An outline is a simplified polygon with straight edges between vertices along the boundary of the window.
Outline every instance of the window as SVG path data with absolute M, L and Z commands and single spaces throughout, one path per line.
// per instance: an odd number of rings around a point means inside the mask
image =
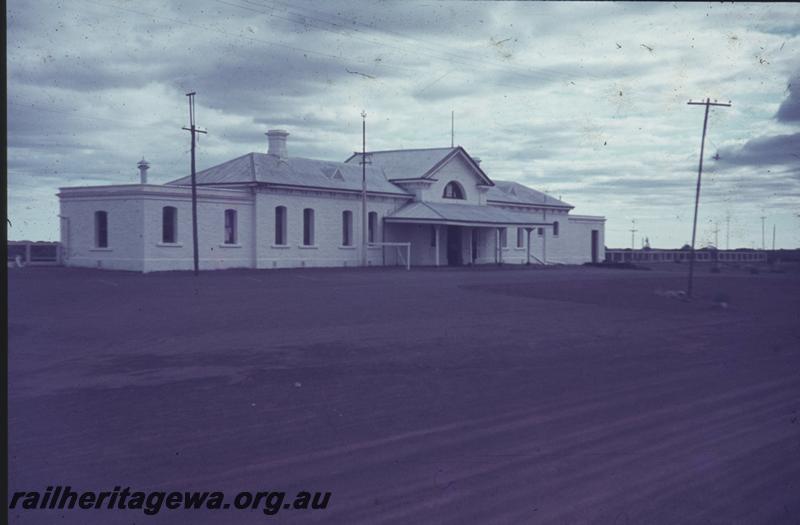
M 558 236 L 559 234 L 559 228 L 560 226 L 558 221 L 555 221 L 553 224 L 553 234 L 554 236 Z
M 538 237 L 539 236 L 543 236 L 544 234 L 544 229 L 543 227 L 539 227 L 537 230 Z
M 279 206 L 275 208 L 275 245 L 283 246 L 287 244 L 287 209 L 283 206 Z
M 162 243 L 177 243 L 177 208 L 170 206 L 162 207 Z
M 502 248 L 506 248 L 508 244 L 507 233 L 507 228 L 502 228 L 500 231 L 500 236 L 501 246 Z
M 95 247 L 102 248 L 108 247 L 108 228 L 107 211 L 96 211 L 94 215 L 95 231 Z
M 342 212 L 342 246 L 353 246 L 353 234 L 352 236 L 353 228 L 353 216 L 351 211 L 347 210 Z
M 314 246 L 314 210 L 309 208 L 303 209 L 303 246 Z
M 224 213 L 224 225 L 225 229 L 224 240 L 224 244 L 237 244 L 238 229 L 237 220 L 237 211 L 233 209 L 226 209 Z
M 443 198 L 454 199 L 465 199 L 464 191 L 460 184 L 454 181 L 451 181 L 445 186 L 443 194 Z
M 369 212 L 368 217 L 368 242 L 371 243 L 377 242 L 377 236 L 378 216 L 376 212 Z
M 524 230 L 522 227 L 518 227 L 517 230 L 517 238 L 516 245 L 519 249 L 520 248 L 524 247 Z

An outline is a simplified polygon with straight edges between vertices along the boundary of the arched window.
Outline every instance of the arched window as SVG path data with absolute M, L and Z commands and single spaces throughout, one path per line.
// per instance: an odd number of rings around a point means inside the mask
M 368 217 L 368 242 L 371 243 L 377 242 L 378 212 L 369 212 Z
M 464 191 L 461 185 L 458 182 L 452 181 L 445 186 L 443 194 L 443 198 L 454 199 L 465 199 Z
M 95 247 L 100 248 L 104 248 L 108 247 L 108 215 L 106 211 L 96 211 L 94 215 L 95 237 Z
M 238 235 L 237 211 L 233 209 L 226 209 L 224 213 L 224 244 L 236 244 Z
M 275 245 L 282 246 L 287 244 L 287 209 L 283 206 L 279 206 L 275 208 Z
M 560 227 L 558 220 L 553 223 L 553 234 L 554 236 L 558 236 L 559 235 L 559 231 Z
M 170 206 L 162 207 L 162 243 L 177 243 L 177 208 Z
M 348 210 L 342 212 L 342 246 L 353 246 L 353 225 L 352 212 Z
M 303 246 L 314 246 L 314 210 L 310 208 L 303 209 Z

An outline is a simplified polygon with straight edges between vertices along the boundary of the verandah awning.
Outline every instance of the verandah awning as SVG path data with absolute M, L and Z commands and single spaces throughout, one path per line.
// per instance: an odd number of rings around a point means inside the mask
M 546 222 L 542 218 L 531 213 L 517 212 L 493 206 L 483 205 L 460 204 L 421 202 L 412 202 L 388 216 L 383 220 L 388 223 L 431 224 L 442 224 L 466 226 L 491 227 L 514 226 L 550 226 L 553 222 Z

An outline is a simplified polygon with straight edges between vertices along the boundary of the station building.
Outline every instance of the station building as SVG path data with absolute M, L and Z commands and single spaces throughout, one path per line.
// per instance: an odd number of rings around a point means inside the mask
M 425 266 L 500 264 L 576 264 L 604 260 L 604 217 L 573 215 L 571 205 L 516 182 L 493 180 L 482 170 L 479 160 L 460 147 L 366 152 L 366 198 L 362 198 L 362 153 L 355 154 L 341 163 L 288 156 L 287 131 L 270 130 L 267 153 L 249 153 L 196 173 L 199 260 L 201 269 L 327 267 L 398 265 Z M 59 189 L 62 260 L 66 266 L 102 268 L 144 272 L 193 269 L 191 177 L 182 177 L 163 185 L 147 184 L 147 162 L 139 162 L 140 184 L 70 187 Z M 361 215 L 366 200 L 366 217 Z

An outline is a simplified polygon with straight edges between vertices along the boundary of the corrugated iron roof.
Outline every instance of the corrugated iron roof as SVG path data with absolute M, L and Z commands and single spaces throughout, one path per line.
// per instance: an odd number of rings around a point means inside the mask
M 367 152 L 367 156 L 373 167 L 380 168 L 386 175 L 388 179 L 405 179 L 422 177 L 438 163 L 457 148 L 431 148 L 427 149 L 411 149 Z M 355 153 L 344 162 L 351 164 L 360 162 L 361 153 Z
M 411 202 L 385 218 L 387 222 L 428 223 L 451 223 L 469 225 L 501 226 L 508 225 L 550 225 L 537 214 L 513 211 L 493 206 L 423 202 Z
M 250 153 L 215 166 L 198 172 L 196 178 L 198 184 L 222 184 L 259 182 L 273 184 L 333 189 L 360 191 L 362 184 L 362 170 L 359 164 L 325 161 L 298 157 L 282 158 L 272 155 L 257 153 Z M 408 195 L 406 191 L 396 185 L 391 183 L 380 169 L 373 166 L 366 166 L 367 191 L 374 192 Z M 167 183 L 171 185 L 185 185 L 191 183 L 191 177 L 187 176 Z
M 495 180 L 495 186 L 489 189 L 486 196 L 488 200 L 502 202 L 507 202 L 513 204 L 531 204 L 567 207 L 572 208 L 573 206 L 563 201 L 519 183 L 511 181 L 503 181 Z

